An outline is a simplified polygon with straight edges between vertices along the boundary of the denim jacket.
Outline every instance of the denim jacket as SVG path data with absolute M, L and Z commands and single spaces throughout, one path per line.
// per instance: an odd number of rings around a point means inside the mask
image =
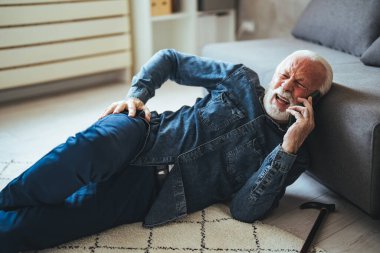
M 241 64 L 232 64 L 181 53 L 174 50 L 161 50 L 150 59 L 133 79 L 128 96 L 139 98 L 145 103 L 154 96 L 155 92 L 168 78 L 182 85 L 199 86 L 206 88 L 210 93 L 203 98 L 198 98 L 193 106 L 184 106 L 175 112 L 167 111 L 160 114 L 153 111 L 145 145 L 131 164 L 141 166 L 174 165 L 144 220 L 144 226 L 148 227 L 163 224 L 218 202 L 230 201 L 230 210 L 233 218 L 246 222 L 251 222 L 264 216 L 270 210 L 278 205 L 279 199 L 283 196 L 286 186 L 294 182 L 309 165 L 309 156 L 302 147 L 296 155 L 285 153 L 280 146 L 286 129 L 272 120 L 265 112 L 262 103 L 264 91 L 255 72 Z

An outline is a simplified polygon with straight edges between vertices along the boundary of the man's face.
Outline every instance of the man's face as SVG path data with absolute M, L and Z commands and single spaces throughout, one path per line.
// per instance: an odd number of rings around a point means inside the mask
M 324 81 L 326 76 L 326 71 L 324 67 L 321 63 L 314 61 L 302 56 L 292 56 L 294 57 L 289 57 L 280 63 L 274 74 L 268 89 L 265 94 L 263 102 L 264 102 L 264 107 L 267 113 L 275 120 L 282 123 L 287 121 L 289 114 L 285 111 L 288 107 L 299 103 L 297 98 L 307 98 L 310 94 L 316 90 L 318 90 Z

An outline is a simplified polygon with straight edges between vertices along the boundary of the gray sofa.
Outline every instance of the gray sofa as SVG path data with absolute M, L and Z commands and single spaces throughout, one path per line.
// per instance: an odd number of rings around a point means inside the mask
M 350 31 L 349 38 L 341 38 L 344 34 L 344 29 L 353 30 L 352 22 L 344 20 L 347 12 L 353 11 L 357 4 L 366 5 L 360 0 L 339 1 L 329 0 L 313 0 L 305 10 L 292 32 L 296 38 L 270 39 L 211 44 L 204 47 L 202 52 L 203 56 L 221 60 L 244 64 L 257 72 L 264 87 L 269 83 L 277 65 L 283 58 L 295 50 L 304 49 L 312 50 L 323 56 L 331 63 L 334 73 L 334 82 L 330 93 L 321 99 L 316 109 L 316 126 L 307 143 L 312 155 L 312 166 L 309 171 L 313 175 L 325 185 L 360 208 L 374 218 L 380 218 L 380 37 L 380 1 L 367 0 L 368 4 L 361 12 L 372 17 L 362 16 L 354 20 L 363 26 L 367 26 L 369 18 L 371 26 L 368 30 L 359 27 L 355 37 Z M 363 32 L 368 34 L 371 28 L 375 30 L 363 44 Z M 320 20 L 313 20 L 321 14 L 324 18 Z M 362 61 L 375 66 L 366 66 Z M 353 40 L 348 46 L 347 39 Z M 325 13 L 334 13 L 332 17 Z M 370 11 L 374 7 L 376 11 Z M 336 20 L 341 15 L 341 19 Z

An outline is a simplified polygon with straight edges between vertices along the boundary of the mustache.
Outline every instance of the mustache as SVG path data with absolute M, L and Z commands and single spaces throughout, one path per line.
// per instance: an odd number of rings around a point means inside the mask
M 275 94 L 276 94 L 288 100 L 290 104 L 291 105 L 295 105 L 294 100 L 290 92 L 286 91 L 283 90 L 283 87 L 279 86 L 281 87 L 279 87 L 273 91 L 274 93 Z

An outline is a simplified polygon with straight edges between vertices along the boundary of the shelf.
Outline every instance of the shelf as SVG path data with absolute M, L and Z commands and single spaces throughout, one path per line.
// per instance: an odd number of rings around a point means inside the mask
M 199 16 L 216 15 L 221 16 L 226 15 L 228 15 L 233 11 L 235 10 L 231 9 L 220 9 L 222 10 L 218 10 L 202 11 L 196 11 L 196 14 Z
M 186 13 L 180 12 L 182 13 L 176 13 L 167 15 L 157 16 L 153 16 L 151 17 L 151 21 L 154 22 L 166 21 L 179 19 L 186 18 L 190 17 L 190 15 Z
M 134 34 L 133 38 L 134 52 L 134 69 L 136 73 L 150 58 L 156 51 L 166 48 L 171 48 L 191 54 L 200 54 L 202 48 L 205 44 L 226 41 L 233 41 L 235 29 L 235 10 L 224 11 L 198 12 L 198 0 L 176 0 L 179 4 L 180 8 L 176 8 L 177 12 L 174 12 L 168 15 L 156 16 L 151 16 L 151 0 L 131 0 L 131 9 L 133 20 L 133 28 Z

